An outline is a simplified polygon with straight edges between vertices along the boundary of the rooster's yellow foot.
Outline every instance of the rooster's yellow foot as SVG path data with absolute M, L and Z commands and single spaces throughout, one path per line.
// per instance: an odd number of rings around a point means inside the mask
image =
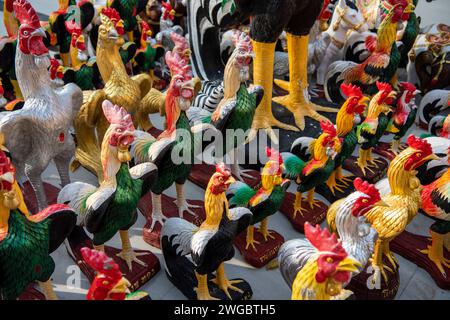
M 303 212 L 307 210 L 306 209 L 302 207 L 301 199 L 300 201 L 298 201 L 296 200 L 293 205 L 293 211 L 292 218 L 295 219 L 297 215 L 297 213 L 300 213 L 302 217 L 304 216 Z
M 242 280 L 229 280 L 226 278 L 217 276 L 216 278 L 211 281 L 216 284 L 227 296 L 231 301 L 232 299 L 228 289 L 241 293 L 243 293 L 243 290 L 242 290 L 232 284 L 235 284 L 243 282 Z
M 252 238 L 253 239 L 247 239 L 246 241 L 246 245 L 245 249 L 248 250 L 250 246 L 251 247 L 252 247 L 255 252 L 257 251 L 256 246 L 257 245 L 261 243 L 257 241 Z
M 375 285 L 378 283 L 379 283 L 380 278 L 380 274 L 385 282 L 386 283 L 388 283 L 388 278 L 386 272 L 386 270 L 392 273 L 393 273 L 393 270 L 390 268 L 382 264 L 381 265 L 377 265 L 372 263 L 373 273 L 372 280 L 372 284 Z
M 350 186 L 348 185 L 353 181 L 355 177 L 352 174 L 351 176 L 347 176 L 337 177 L 338 182 L 342 183 L 344 187 Z
M 327 181 L 326 183 L 328 187 L 332 193 L 334 196 L 335 194 L 336 190 L 342 193 L 344 190 L 345 184 L 341 185 L 335 180 L 331 181 Z
M 444 277 L 448 277 L 445 271 L 443 266 L 444 266 L 450 269 L 450 260 L 445 258 L 442 254 L 435 254 L 435 251 L 432 246 L 427 246 L 427 249 L 419 250 L 422 253 L 427 255 L 429 259 L 433 262 Z
M 118 252 L 117 256 L 124 260 L 126 263 L 130 272 L 132 271 L 132 263 L 134 262 L 144 267 L 148 266 L 147 265 L 147 264 L 137 258 L 138 256 L 142 256 L 147 254 L 145 252 L 139 253 L 134 252 L 132 249 L 126 250 L 128 249 L 124 249 L 119 253 Z
M 320 207 L 321 202 L 319 200 L 313 199 L 312 201 L 308 201 L 309 204 L 311 209 L 313 209 L 315 207 Z
M 268 230 L 261 230 L 261 228 L 259 228 L 258 231 L 259 232 L 261 233 L 265 240 L 266 243 L 270 237 L 270 239 L 276 239 L 274 238 L 276 237 L 271 234 L 273 233 Z

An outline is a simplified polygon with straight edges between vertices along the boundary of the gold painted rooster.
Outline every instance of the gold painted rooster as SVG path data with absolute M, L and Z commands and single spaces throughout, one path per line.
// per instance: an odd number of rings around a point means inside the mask
M 132 116 L 134 125 L 144 130 L 148 130 L 151 125 L 148 119 L 148 114 L 159 112 L 164 105 L 160 92 L 151 89 L 152 85 L 152 78 L 147 74 L 140 74 L 130 78 L 127 73 L 119 52 L 123 40 L 119 35 L 113 22 L 106 15 L 101 14 L 101 23 L 99 31 L 96 55 L 97 64 L 102 78 L 106 86 L 100 90 L 84 92 L 84 103 L 74 123 L 77 139 L 76 159 L 72 165 L 73 170 L 81 165 L 98 175 L 100 180 L 102 173 L 100 157 L 100 148 L 103 137 L 108 127 L 108 123 L 102 112 L 101 104 L 105 100 L 109 100 L 114 104 L 122 106 Z

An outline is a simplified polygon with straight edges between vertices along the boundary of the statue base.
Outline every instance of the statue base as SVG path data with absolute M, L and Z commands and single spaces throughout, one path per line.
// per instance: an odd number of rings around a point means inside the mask
M 25 290 L 18 298 L 18 300 L 46 300 L 46 297 L 42 292 L 35 288 L 33 284 L 30 284 Z
M 129 270 L 126 262 L 122 259 L 116 256 L 120 251 L 119 249 L 107 246 L 105 246 L 105 253 L 115 261 L 119 266 L 124 276 L 131 284 L 130 291 L 135 291 L 151 279 L 160 269 L 160 263 L 157 257 L 149 251 L 145 250 L 136 250 L 135 253 L 146 253 L 137 258 L 147 265 L 142 267 L 139 263 L 132 262 L 132 271 Z M 77 263 L 81 270 L 86 276 L 91 283 L 96 275 L 96 271 L 91 268 L 84 260 L 81 253 L 81 248 L 86 247 L 93 248 L 92 240 L 88 236 L 82 227 L 76 226 L 68 238 L 68 246 L 66 245 L 67 250 L 72 259 Z
M 204 189 L 206 189 L 209 181 L 211 177 L 215 172 L 215 166 L 209 164 L 203 163 L 201 164 L 195 164 L 192 169 L 188 179 L 195 184 L 199 186 Z M 249 174 L 254 178 L 244 178 L 245 183 L 252 187 L 256 186 L 260 181 L 260 173 L 255 170 L 251 170 Z
M 381 273 L 379 283 L 375 284 L 370 283 L 374 274 L 372 266 L 370 264 L 360 273 L 352 278 L 346 289 L 353 291 L 356 300 L 393 300 L 395 297 L 398 291 L 400 283 L 398 268 L 392 266 L 386 257 L 384 257 L 383 262 L 387 267 L 393 268 L 394 272 L 392 273 L 387 270 L 386 271 L 388 278 L 388 282 L 386 283 Z
M 24 196 L 24 200 L 30 213 L 33 214 L 39 212 L 36 195 L 29 181 L 26 181 L 22 187 L 22 191 Z M 47 199 L 48 205 L 57 203 L 57 199 L 60 189 L 50 184 L 43 182 L 44 189 Z
M 450 269 L 443 265 L 446 275 L 442 274 L 434 262 L 429 259 L 428 255 L 420 252 L 420 250 L 427 249 L 427 245 L 431 245 L 431 239 L 427 237 L 411 233 L 407 231 L 404 231 L 391 242 L 390 246 L 392 251 L 407 259 L 427 271 L 439 287 L 445 290 L 450 290 Z M 450 252 L 444 248 L 444 258 L 450 259 Z
M 326 204 L 322 202 L 317 200 L 318 206 L 311 208 L 309 203 L 304 199 L 302 201 L 302 208 L 304 208 L 303 214 L 298 212 L 295 218 L 293 218 L 293 213 L 294 211 L 293 204 L 295 200 L 295 194 L 288 192 L 286 192 L 283 202 L 279 211 L 288 218 L 294 228 L 300 232 L 304 234 L 304 226 L 305 222 L 309 222 L 313 225 L 320 224 L 325 220 L 328 208 Z
M 243 256 L 246 262 L 247 262 L 254 267 L 261 268 L 269 262 L 277 257 L 279 249 L 284 242 L 284 238 L 277 231 L 269 230 L 270 234 L 275 237 L 275 239 L 269 238 L 267 242 L 261 233 L 255 228 L 254 235 L 254 240 L 260 243 L 255 245 L 255 249 L 251 246 L 246 250 L 246 230 L 241 233 L 236 237 L 235 241 L 235 245 Z
M 396 157 L 396 154 L 392 151 L 390 150 L 391 146 L 391 144 L 386 142 L 379 142 L 377 146 L 373 149 L 373 153 L 377 154 L 391 161 Z M 407 147 L 405 144 L 401 144 L 400 149 L 402 150 Z
M 361 169 L 357 164 L 357 157 L 351 156 L 344 161 L 343 168 L 348 171 L 352 173 L 354 176 L 359 177 L 365 181 L 367 181 L 372 184 L 377 182 L 382 179 L 386 175 L 389 164 L 388 161 L 379 157 L 375 159 L 379 160 L 374 164 L 369 165 L 366 169 L 364 174 Z
M 146 217 L 147 221 L 143 229 L 143 238 L 145 242 L 157 248 L 160 248 L 160 235 L 162 226 L 157 222 L 152 231 L 150 229 L 152 222 L 151 211 L 152 213 L 152 200 L 151 193 L 149 192 L 141 198 L 138 204 L 138 207 L 142 214 Z M 195 216 L 185 211 L 182 218 L 198 226 L 205 220 L 206 216 L 203 201 L 197 200 L 188 200 L 189 203 L 193 205 L 199 206 L 199 208 L 193 208 L 192 210 L 197 215 Z M 177 204 L 176 206 L 175 201 L 176 199 L 163 194 L 161 196 L 161 202 L 164 216 L 167 218 L 175 217 L 179 217 Z

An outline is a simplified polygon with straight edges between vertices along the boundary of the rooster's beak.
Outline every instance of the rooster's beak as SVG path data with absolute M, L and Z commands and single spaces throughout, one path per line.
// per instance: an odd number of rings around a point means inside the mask
M 410 2 L 406 8 L 405 7 L 404 13 L 412 13 L 414 12 L 415 6 L 411 3 Z
M 31 33 L 31 35 L 32 37 L 37 36 L 45 38 L 47 37 L 45 31 L 41 28 L 39 28 L 37 29 Z
M 225 180 L 225 185 L 228 186 L 236 182 L 236 181 L 231 175 L 226 182 Z
M 436 155 L 433 153 L 432 154 L 424 158 L 425 161 L 432 160 L 440 160 L 440 158 Z
M 389 205 L 385 202 L 382 200 L 378 201 L 377 204 L 376 202 L 374 206 L 376 206 L 389 207 Z

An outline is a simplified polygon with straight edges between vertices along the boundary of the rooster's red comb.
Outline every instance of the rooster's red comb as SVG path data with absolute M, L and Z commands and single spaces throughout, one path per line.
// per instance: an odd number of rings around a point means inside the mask
M 184 50 L 189 48 L 189 44 L 187 40 L 184 36 L 180 35 L 175 32 L 171 32 L 170 34 L 170 38 L 177 48 Z
M 357 86 L 352 84 L 348 84 L 342 83 L 341 86 L 341 90 L 343 93 L 347 98 L 352 97 L 362 98 L 363 96 L 363 94 L 360 88 L 360 87 Z
M 305 222 L 304 228 L 305 236 L 314 247 L 320 251 L 325 251 L 334 253 L 341 256 L 346 257 L 347 254 L 341 243 L 337 238 L 335 234 L 331 234 L 326 228 L 322 229 L 321 230 L 320 225 L 312 226 L 309 222 Z
M 105 116 L 109 123 L 119 125 L 125 129 L 131 131 L 135 130 L 133 122 L 130 114 L 123 108 L 119 106 L 115 105 L 108 100 L 104 100 L 102 104 L 102 108 Z
M 19 20 L 20 24 L 25 24 L 36 29 L 40 28 L 40 21 L 38 16 L 36 12 L 29 2 L 25 0 L 16 0 L 13 5 L 16 18 Z
M 115 20 L 117 21 L 121 20 L 120 14 L 119 14 L 117 10 L 111 7 L 107 7 L 103 8 L 101 13 L 106 16 L 111 20 Z
M 81 26 L 79 26 L 76 22 L 72 20 L 73 21 L 66 21 L 65 24 L 67 30 L 70 34 L 74 34 L 81 35 L 82 29 L 81 31 Z
M 378 82 L 377 80 L 376 85 L 379 91 L 385 91 L 386 93 L 390 93 L 392 90 L 392 86 L 388 83 L 382 82 Z
M 226 164 L 222 162 L 217 164 L 216 165 L 216 172 L 221 174 L 226 177 L 227 177 L 231 176 L 231 172 L 229 168 L 225 165 Z
M 363 181 L 360 177 L 357 177 L 354 181 L 354 185 L 357 191 L 361 192 L 367 195 L 376 201 L 378 201 L 381 199 L 379 191 L 373 184 L 369 184 L 367 181 Z
M 401 82 L 400 81 L 399 86 L 403 91 L 406 91 L 415 92 L 417 89 L 415 85 L 409 82 Z
M 118 265 L 113 259 L 107 256 L 104 252 L 95 250 L 85 247 L 81 248 L 82 256 L 86 263 L 92 268 L 100 274 L 104 274 L 113 279 L 118 280 L 122 279 L 122 274 Z
M 320 125 L 322 129 L 323 133 L 325 133 L 333 137 L 335 137 L 337 133 L 336 134 L 336 129 L 334 125 L 329 121 L 322 121 L 321 120 Z
M 416 137 L 415 136 L 411 134 L 408 138 L 407 140 L 407 144 L 412 148 L 423 152 L 424 154 L 424 156 L 429 155 L 433 152 L 432 149 L 432 148 L 429 142 L 423 139 Z
M 269 160 L 279 162 L 277 163 L 282 164 L 283 162 L 282 156 L 280 154 L 276 149 L 272 148 L 266 147 L 266 154 L 269 159 Z

